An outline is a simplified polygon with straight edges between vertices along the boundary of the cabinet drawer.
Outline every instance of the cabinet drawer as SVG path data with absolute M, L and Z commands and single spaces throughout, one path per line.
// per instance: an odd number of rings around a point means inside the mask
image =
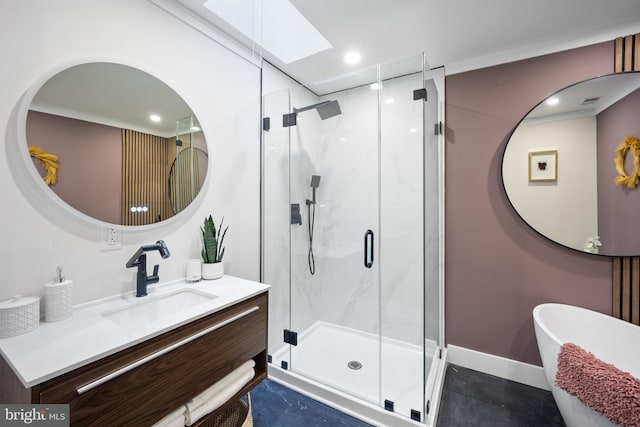
M 248 359 L 255 358 L 266 350 L 267 296 L 263 294 L 189 324 L 77 370 L 43 384 L 39 393 L 41 403 L 66 403 L 70 405 L 72 425 L 133 425 L 140 426 L 151 425 L 179 406 L 184 404 L 222 378 Z

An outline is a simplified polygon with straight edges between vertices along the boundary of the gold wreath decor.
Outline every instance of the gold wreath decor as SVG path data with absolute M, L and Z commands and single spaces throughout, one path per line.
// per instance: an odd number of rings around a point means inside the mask
M 640 182 L 640 141 L 639 139 L 629 134 L 616 150 L 618 156 L 614 159 L 618 175 L 614 181 L 616 185 L 625 185 L 630 189 L 635 189 Z M 627 175 L 625 168 L 625 163 L 626 155 L 631 150 L 633 151 L 634 165 L 634 169 L 632 175 Z
M 45 177 L 43 178 L 46 184 L 49 185 L 55 184 L 57 180 L 57 171 L 59 166 L 57 162 L 58 160 L 58 156 L 45 152 L 42 148 L 35 146 L 30 146 L 29 149 L 30 156 L 35 159 L 35 161 L 40 163 L 44 166 L 46 173 Z

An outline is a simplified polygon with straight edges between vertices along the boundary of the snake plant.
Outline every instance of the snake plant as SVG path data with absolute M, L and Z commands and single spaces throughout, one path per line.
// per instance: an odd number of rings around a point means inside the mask
M 211 215 L 205 218 L 203 226 L 201 227 L 203 242 L 202 257 L 204 263 L 217 263 L 222 261 L 225 249 L 223 245 L 224 238 L 228 229 L 228 225 L 222 232 L 222 229 L 224 218 L 221 219 L 220 225 L 217 229 Z

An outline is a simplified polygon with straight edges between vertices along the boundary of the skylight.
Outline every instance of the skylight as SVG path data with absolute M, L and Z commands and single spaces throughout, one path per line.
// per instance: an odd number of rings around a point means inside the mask
M 333 47 L 318 30 L 287 0 L 268 0 L 268 7 L 262 7 L 262 0 L 207 0 L 203 5 L 250 39 L 261 45 L 267 51 L 286 64 L 293 62 Z M 262 14 L 262 22 L 259 18 Z

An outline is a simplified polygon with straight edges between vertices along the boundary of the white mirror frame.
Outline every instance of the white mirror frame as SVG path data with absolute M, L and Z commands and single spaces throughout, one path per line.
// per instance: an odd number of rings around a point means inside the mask
M 34 165 L 28 150 L 28 142 L 26 136 L 26 129 L 27 117 L 30 107 L 37 93 L 49 79 L 68 68 L 83 64 L 100 62 L 117 64 L 132 67 L 150 75 L 165 83 L 184 100 L 175 88 L 160 77 L 139 65 L 118 59 L 108 58 L 82 58 L 77 60 L 66 62 L 52 68 L 42 75 L 27 91 L 23 96 L 18 108 L 12 116 L 16 125 L 17 139 L 14 144 L 9 144 L 8 155 L 17 186 L 25 198 L 40 212 L 46 214 L 47 219 L 80 236 L 94 240 L 101 237 L 95 233 L 97 228 L 99 233 L 104 229 L 111 228 L 126 231 L 140 232 L 155 231 L 177 223 L 181 223 L 191 217 L 204 198 L 210 178 L 210 168 L 208 168 L 203 185 L 199 193 L 189 206 L 175 215 L 161 222 L 145 225 L 132 226 L 108 223 L 83 213 L 69 205 L 47 186 Z M 207 141 L 206 130 L 200 125 Z M 185 100 L 189 108 L 193 111 L 191 105 Z

